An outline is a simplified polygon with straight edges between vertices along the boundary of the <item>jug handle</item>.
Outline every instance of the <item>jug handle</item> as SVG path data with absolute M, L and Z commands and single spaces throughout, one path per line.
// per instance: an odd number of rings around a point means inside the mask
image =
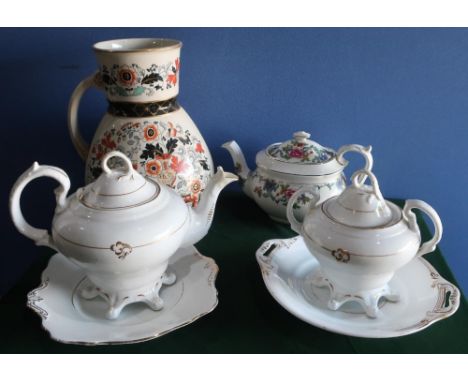
M 79 130 L 78 123 L 78 114 L 79 106 L 81 99 L 84 94 L 89 88 L 97 86 L 96 81 L 97 76 L 99 72 L 96 72 L 79 83 L 72 93 L 69 104 L 68 111 L 68 127 L 70 136 L 74 146 L 80 156 L 84 160 L 86 160 L 88 153 L 89 149 L 89 145 L 83 138 Z
M 299 234 L 301 234 L 302 227 L 302 223 L 299 222 L 294 215 L 294 205 L 299 197 L 304 193 L 309 192 L 313 195 L 313 200 L 312 198 L 310 205 L 310 209 L 316 206 L 320 200 L 320 196 L 317 192 L 316 188 L 314 186 L 306 185 L 298 189 L 291 197 L 288 202 L 286 212 L 287 218 L 290 224 L 292 230 Z
M 436 246 L 440 241 L 442 236 L 443 228 L 441 220 L 438 214 L 430 205 L 423 201 L 419 200 L 407 200 L 404 207 L 402 211 L 403 218 L 408 222 L 410 229 L 420 234 L 419 227 L 417 223 L 416 215 L 411 210 L 415 208 L 419 209 L 428 215 L 432 222 L 434 226 L 434 234 L 432 238 L 428 241 L 422 244 L 421 245 L 416 255 L 417 256 L 422 256 L 435 250 Z
M 28 183 L 35 179 L 43 176 L 53 178 L 59 182 L 60 186 L 54 190 L 56 197 L 56 212 L 61 211 L 66 205 L 66 197 L 70 187 L 70 180 L 66 173 L 61 169 L 56 167 L 44 165 L 39 165 L 36 161 L 32 166 L 21 175 L 15 183 L 10 194 L 10 212 L 14 225 L 22 234 L 31 239 L 39 246 L 47 246 L 57 250 L 53 239 L 47 230 L 35 228 L 26 222 L 22 213 L 20 204 L 20 200 L 22 192 Z

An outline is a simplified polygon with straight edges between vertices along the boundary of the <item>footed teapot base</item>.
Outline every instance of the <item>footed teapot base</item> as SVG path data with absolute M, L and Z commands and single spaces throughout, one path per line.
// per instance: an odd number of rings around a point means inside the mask
M 358 303 L 363 309 L 366 315 L 371 318 L 378 318 L 381 314 L 379 304 L 382 298 L 383 298 L 390 302 L 398 302 L 400 298 L 399 294 L 393 290 L 386 284 L 384 287 L 370 290 L 362 291 L 355 293 L 348 293 L 340 290 L 329 280 L 320 273 L 311 278 L 312 285 L 319 287 L 328 287 L 330 291 L 330 294 L 327 306 L 330 309 L 335 311 L 339 309 L 346 303 L 353 301 Z
M 139 291 L 133 294 L 117 292 L 109 293 L 94 285 L 90 281 L 91 285 L 81 290 L 80 294 L 82 298 L 90 300 L 100 296 L 108 303 L 109 308 L 106 313 L 106 318 L 113 320 L 118 318 L 122 310 L 125 306 L 133 303 L 142 302 L 148 305 L 153 311 L 161 310 L 164 306 L 164 302 L 158 293 L 163 285 L 171 285 L 175 283 L 176 279 L 176 275 L 173 273 L 165 272 L 158 281 L 149 287 L 146 292 Z

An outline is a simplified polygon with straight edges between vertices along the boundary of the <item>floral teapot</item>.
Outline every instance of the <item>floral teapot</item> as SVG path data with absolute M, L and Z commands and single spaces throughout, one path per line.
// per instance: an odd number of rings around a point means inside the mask
M 303 186 L 308 186 L 316 191 L 320 196 L 320 203 L 342 192 L 345 187 L 345 179 L 343 171 L 348 163 L 344 158 L 345 152 L 354 151 L 361 153 L 366 161 L 366 169 L 371 171 L 373 163 L 370 146 L 366 148 L 360 145 L 353 144 L 342 146 L 337 152 L 309 139 L 311 134 L 300 131 L 293 134 L 293 139 L 280 143 L 276 143 L 257 153 L 256 158 L 257 167 L 253 172 L 248 168 L 245 158 L 238 144 L 234 141 L 227 142 L 221 146 L 228 150 L 234 162 L 236 171 L 242 182 L 244 192 L 251 198 L 275 221 L 287 223 L 286 208 L 289 200 L 293 193 Z M 303 194 L 294 203 L 295 216 L 302 221 L 312 198 L 309 194 Z
M 162 284 L 171 284 L 175 282 L 175 275 L 166 272 L 169 259 L 179 248 L 189 246 L 201 240 L 207 233 L 211 224 L 216 201 L 220 191 L 227 185 L 238 178 L 233 174 L 225 173 L 220 166 L 217 172 L 210 180 L 200 203 L 196 208 L 189 207 L 175 191 L 154 178 L 145 178 L 133 169 L 131 161 L 121 152 L 114 151 L 106 154 L 102 161 L 102 173 L 97 180 L 67 197 L 70 186 L 70 180 L 64 171 L 56 167 L 35 164 L 19 177 L 12 190 L 10 200 L 10 212 L 16 228 L 24 235 L 35 241 L 36 245 L 44 245 L 60 252 L 75 264 L 84 269 L 92 285 L 81 292 L 82 297 L 90 299 L 100 296 L 108 302 L 107 318 L 116 319 L 125 305 L 136 302 L 143 302 L 156 311 L 163 307 L 163 300 L 158 296 Z M 24 219 L 20 206 L 20 197 L 25 186 L 31 181 L 42 176 L 54 178 L 61 184 L 55 191 L 57 204 L 50 234 L 45 230 L 32 227 Z M 107 165 L 110 158 L 122 160 L 125 166 L 112 169 Z
M 309 250 L 320 263 L 322 273 L 311 278 L 312 284 L 320 287 L 325 286 L 330 288 L 329 309 L 336 310 L 348 301 L 355 301 L 361 305 L 368 316 L 374 318 L 379 316 L 379 301 L 382 297 L 393 302 L 399 301 L 398 290 L 391 290 L 388 284 L 395 272 L 416 257 L 421 256 L 433 251 L 442 237 L 442 223 L 436 211 L 425 202 L 418 200 L 407 200 L 403 209 L 383 198 L 375 174 L 366 170 L 359 170 L 352 175 L 351 184 L 339 195 L 311 208 L 301 224 L 294 216 L 293 205 L 303 192 L 311 192 L 318 201 L 320 197 L 314 188 L 305 187 L 293 195 L 288 203 L 287 214 L 292 229 L 301 235 Z M 432 238 L 421 245 L 421 236 L 415 215 L 411 210 L 418 207 L 432 219 L 435 231 Z M 368 176 L 371 181 L 370 186 L 358 182 L 359 176 Z

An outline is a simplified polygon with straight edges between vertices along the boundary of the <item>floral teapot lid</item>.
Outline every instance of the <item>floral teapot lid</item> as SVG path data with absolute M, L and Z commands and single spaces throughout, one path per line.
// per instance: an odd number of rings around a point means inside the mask
M 160 192 L 160 187 L 156 182 L 146 179 L 133 169 L 132 163 L 127 156 L 120 152 L 115 151 L 105 155 L 102 161 L 102 174 L 94 182 L 79 190 L 77 194 L 80 202 L 87 207 L 102 210 L 115 210 L 136 207 L 146 204 L 156 199 Z M 108 162 L 112 158 L 120 158 L 125 166 L 117 168 L 109 168 Z
M 367 170 L 359 170 L 354 173 L 351 178 L 351 184 L 338 196 L 327 201 L 323 207 L 323 211 L 329 218 L 337 223 L 347 226 L 357 228 L 382 228 L 400 217 L 399 213 L 395 214 L 389 206 L 387 202 L 382 195 L 378 182 L 374 174 Z M 363 184 L 368 176 L 372 185 Z
M 328 175 L 342 170 L 345 164 L 340 162 L 337 157 L 337 153 L 332 149 L 325 147 L 310 139 L 310 134 L 303 131 L 293 133 L 293 138 L 285 142 L 272 144 L 257 154 L 256 163 L 258 167 L 269 170 L 296 175 Z

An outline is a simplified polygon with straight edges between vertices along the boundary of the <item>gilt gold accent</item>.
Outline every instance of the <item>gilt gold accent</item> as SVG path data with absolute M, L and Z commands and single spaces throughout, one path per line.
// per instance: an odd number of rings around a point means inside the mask
M 118 257 L 119 259 L 123 260 L 128 255 L 132 252 L 133 248 L 129 244 L 119 241 L 118 241 L 110 246 L 110 250 L 114 252 Z
M 338 262 L 347 263 L 350 261 L 350 252 L 339 248 L 339 249 L 331 251 L 331 254 Z

